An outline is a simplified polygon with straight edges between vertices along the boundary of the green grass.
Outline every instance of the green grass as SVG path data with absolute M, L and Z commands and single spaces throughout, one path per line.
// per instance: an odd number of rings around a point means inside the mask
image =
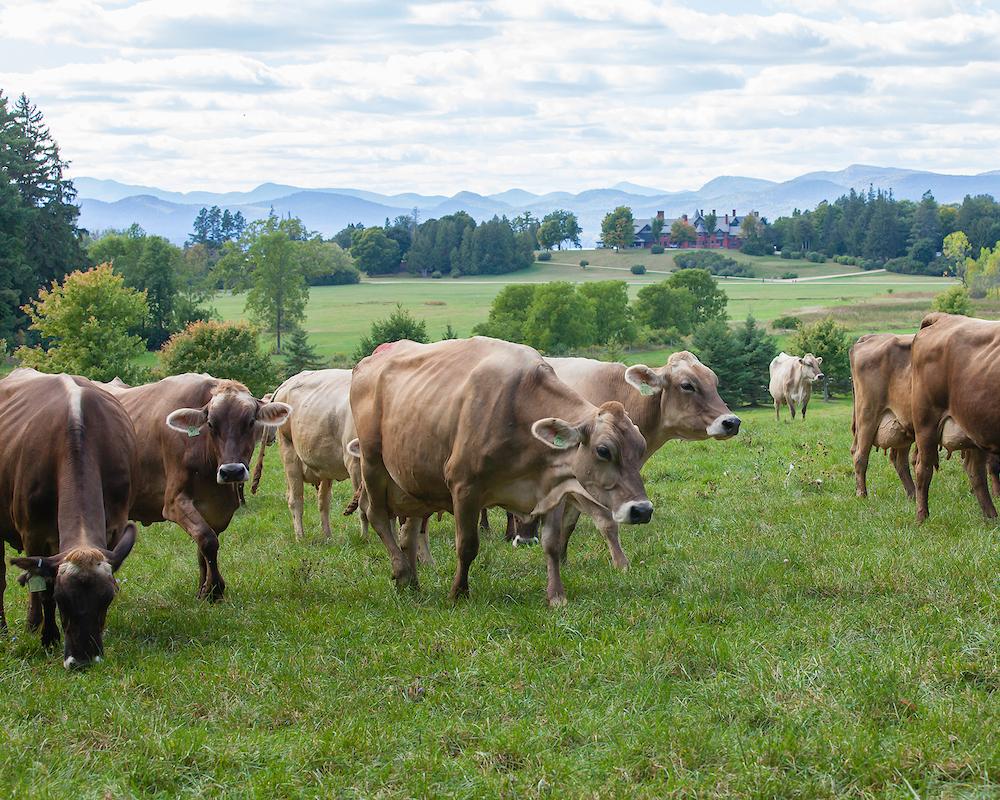
M 356 520 L 334 516 L 334 540 L 293 543 L 277 453 L 269 453 L 263 490 L 224 533 L 220 560 L 229 584 L 228 600 L 214 607 L 195 601 L 195 548 L 175 525 L 146 527 L 121 573 L 123 589 L 108 615 L 107 661 L 83 674 L 70 674 L 24 630 L 25 591 L 13 581 L 6 593 L 12 636 L 0 645 L 2 783 L 9 797 L 804 797 L 996 797 L 1000 792 L 1000 645 L 997 526 L 982 520 L 957 461 L 945 463 L 932 488 L 930 521 L 919 527 L 886 459 L 872 457 L 870 500 L 855 499 L 848 449 L 850 406 L 843 402 L 812 405 L 807 422 L 775 422 L 771 410 L 746 412 L 743 432 L 733 442 L 670 443 L 648 464 L 645 479 L 656 508 L 652 525 L 623 531 L 623 544 L 634 564 L 626 575 L 611 568 L 603 542 L 588 522 L 576 533 L 564 575 L 571 604 L 560 611 L 545 607 L 545 567 L 539 548 L 512 550 L 497 533 L 485 537 L 471 576 L 472 598 L 454 605 L 446 598 L 454 565 L 450 518 L 431 525 L 436 567 L 420 569 L 421 592 L 400 594 L 390 586 L 388 559 L 377 538 L 361 539 Z M 318 537 L 318 514 L 309 506 L 306 529 Z M 334 507 L 348 499 L 347 487 L 336 487 Z

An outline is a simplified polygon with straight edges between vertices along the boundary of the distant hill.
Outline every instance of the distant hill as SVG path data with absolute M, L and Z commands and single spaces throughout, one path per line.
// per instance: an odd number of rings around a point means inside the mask
M 833 200 L 853 188 L 862 192 L 870 187 L 892 191 L 897 198 L 917 200 L 929 189 L 940 202 L 960 202 L 966 194 L 990 194 L 1000 198 L 1000 169 L 971 176 L 854 164 L 841 171 L 812 172 L 784 182 L 739 176 L 719 176 L 697 190 L 669 192 L 629 182 L 575 193 L 556 191 L 539 195 L 517 188 L 486 196 L 465 190 L 449 197 L 408 192 L 389 195 L 355 188 L 306 188 L 268 182 L 246 192 L 177 192 L 86 177 L 74 178 L 81 208 L 81 225 L 91 231 L 127 227 L 133 223 L 179 243 L 185 241 L 200 207 L 215 205 L 242 212 L 249 221 L 266 215 L 272 206 L 277 214 L 298 216 L 311 228 L 329 237 L 351 222 L 376 225 L 417 208 L 421 221 L 464 210 L 479 221 L 498 215 L 512 217 L 527 211 L 539 217 L 559 207 L 576 212 L 583 229 L 583 243 L 588 246 L 596 240 L 604 213 L 619 205 L 629 205 L 637 217 L 649 217 L 662 209 L 670 218 L 699 209 L 716 210 L 718 214 L 756 210 L 770 218 L 789 213 L 795 208 L 810 208 L 825 200 Z

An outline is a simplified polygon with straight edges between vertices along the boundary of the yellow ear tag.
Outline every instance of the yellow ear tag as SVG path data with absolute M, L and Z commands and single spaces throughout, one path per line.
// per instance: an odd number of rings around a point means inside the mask
M 560 435 L 556 435 L 553 440 L 553 444 L 558 448 L 562 448 L 565 447 L 566 443 L 565 439 Z
M 44 577 L 40 575 L 32 575 L 27 582 L 28 591 L 32 593 L 43 591 L 45 591 L 47 587 L 47 583 Z
M 640 386 L 640 394 L 646 396 L 650 396 L 655 393 L 653 388 L 646 383 L 642 383 Z
M 193 426 L 188 426 L 187 433 L 188 437 L 195 437 L 200 435 L 200 428 Z

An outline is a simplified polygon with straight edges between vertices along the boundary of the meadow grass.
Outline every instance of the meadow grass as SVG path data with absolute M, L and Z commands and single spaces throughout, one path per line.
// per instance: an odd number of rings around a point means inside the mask
M 485 536 L 471 575 L 472 598 L 456 604 L 446 599 L 454 565 L 450 516 L 430 526 L 436 566 L 420 568 L 420 591 L 398 593 L 390 584 L 388 559 L 378 538 L 361 539 L 356 518 L 335 517 L 332 541 L 321 541 L 316 509 L 307 507 L 308 542 L 293 542 L 277 452 L 269 452 L 263 486 L 222 537 L 221 564 L 228 583 L 227 600 L 215 606 L 195 601 L 195 547 L 175 525 L 143 527 L 136 548 L 121 570 L 122 590 L 109 612 L 106 661 L 83 674 L 70 674 L 24 630 L 26 592 L 13 581 L 5 593 L 12 635 L 0 645 L 2 784 L 9 797 L 881 797 L 995 797 L 1000 795 L 1000 646 L 997 526 L 981 519 L 959 464 L 946 461 L 931 490 L 931 520 L 919 527 L 887 460 L 873 456 L 868 501 L 855 499 L 849 452 L 850 403 L 812 404 L 807 421 L 776 421 L 770 408 L 743 412 L 744 430 L 732 442 L 670 443 L 645 467 L 646 484 L 656 508 L 652 524 L 622 532 L 633 566 L 625 575 L 614 570 L 594 526 L 581 522 L 564 571 L 569 607 L 551 611 L 544 603 L 545 569 L 540 548 L 511 549 L 497 532 Z M 334 489 L 334 509 L 350 498 L 343 484 Z

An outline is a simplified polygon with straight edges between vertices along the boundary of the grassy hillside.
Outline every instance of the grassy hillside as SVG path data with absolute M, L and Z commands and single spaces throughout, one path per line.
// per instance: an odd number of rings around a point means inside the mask
M 387 555 L 377 538 L 361 539 L 356 520 L 334 515 L 334 540 L 293 542 L 277 454 L 269 453 L 263 488 L 224 535 L 220 561 L 229 585 L 228 599 L 215 607 L 195 601 L 195 547 L 175 525 L 146 527 L 120 573 L 122 589 L 109 614 L 106 662 L 83 674 L 70 674 L 24 630 L 26 591 L 11 579 L 6 596 L 12 635 L 0 648 L 0 727 L 5 742 L 0 777 L 10 797 L 652 797 L 996 797 L 1000 792 L 1000 614 L 996 523 L 983 523 L 957 460 L 945 462 L 932 487 L 932 519 L 919 528 L 887 460 L 873 456 L 870 501 L 855 499 L 849 456 L 849 404 L 811 406 L 809 420 L 776 423 L 770 410 L 744 412 L 744 430 L 734 442 L 671 443 L 648 464 L 645 477 L 656 511 L 651 525 L 622 532 L 633 567 L 626 575 L 612 569 L 597 531 L 587 522 L 574 538 L 564 575 L 571 604 L 558 612 L 544 606 L 545 568 L 539 548 L 512 550 L 498 534 L 486 535 L 471 575 L 472 598 L 455 605 L 446 599 L 454 564 L 450 517 L 431 524 L 435 566 L 420 568 L 421 592 L 399 594 L 390 585 Z M 317 512 L 308 507 L 307 531 L 318 537 Z M 350 497 L 346 486 L 336 487 L 334 508 Z
M 350 354 L 373 320 L 386 316 L 398 302 L 428 324 L 430 337 L 439 339 L 449 322 L 461 337 L 469 334 L 474 325 L 486 319 L 493 297 L 507 284 L 557 280 L 580 282 L 611 279 L 628 281 L 633 298 L 641 286 L 663 280 L 673 267 L 674 251 L 655 256 L 647 252 L 615 253 L 603 250 L 554 252 L 552 262 L 538 262 L 530 269 L 504 276 L 430 279 L 396 278 L 372 279 L 353 286 L 312 288 L 305 326 L 321 355 Z M 753 263 L 755 268 L 779 274 L 791 268 L 801 276 L 797 281 L 759 281 L 740 279 L 720 279 L 730 299 L 729 308 L 731 319 L 744 319 L 748 312 L 765 322 L 785 314 L 811 314 L 831 308 L 847 307 L 853 315 L 864 314 L 865 303 L 895 303 L 894 296 L 905 292 L 910 302 L 928 310 L 931 298 L 950 283 L 945 279 L 878 273 L 866 273 L 852 267 L 751 257 L 736 254 L 737 258 Z M 225 319 L 241 319 L 245 298 L 222 293 L 213 303 Z M 858 320 L 849 325 L 854 333 L 877 331 L 883 313 L 881 309 L 868 320 Z M 632 275 L 627 266 L 640 260 L 650 271 L 640 277 Z M 828 278 L 832 267 L 852 277 Z M 592 262 L 585 270 L 578 267 L 581 258 Z M 922 311 L 912 315 L 913 325 L 920 321 Z

